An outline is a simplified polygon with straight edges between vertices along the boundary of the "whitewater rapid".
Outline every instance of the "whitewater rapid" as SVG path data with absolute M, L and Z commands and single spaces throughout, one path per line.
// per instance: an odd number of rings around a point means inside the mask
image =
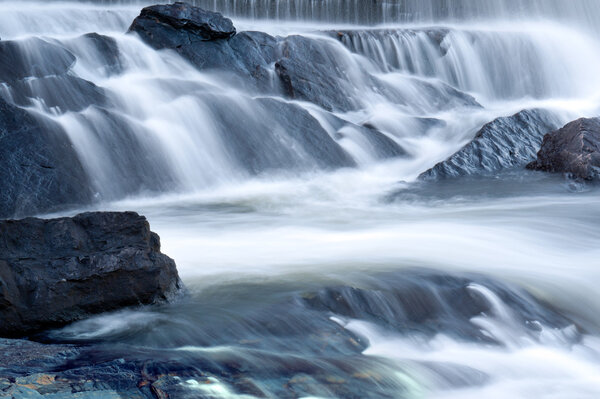
M 438 10 L 433 1 L 410 1 L 402 12 L 395 2 L 383 2 L 391 8 L 368 8 L 362 19 L 358 1 L 216 1 L 196 3 L 230 13 L 239 31 L 256 30 L 279 36 L 303 35 L 335 55 L 356 86 L 358 109 L 332 113 L 352 125 L 372 124 L 408 152 L 408 157 L 382 160 L 357 132 L 347 128 L 339 144 L 357 165 L 333 170 L 318 167 L 313 155 L 295 151 L 291 168 L 285 150 L 291 138 L 256 101 L 278 96 L 250 91 L 222 75 L 199 71 L 172 52 L 153 50 L 125 31 L 146 2 L 0 2 L 0 36 L 3 40 L 36 38 L 68 45 L 78 59 L 71 73 L 107 90 L 107 106 L 70 110 L 49 107 L 39 99 L 32 99 L 26 108 L 61 124 L 92 177 L 99 203 L 60 214 L 90 209 L 133 210 L 145 215 L 162 240 L 162 251 L 174 258 L 196 306 L 165 311 L 167 315 L 139 312 L 119 314 L 76 326 L 64 334 L 81 339 L 132 335 L 159 320 L 167 326 L 171 318 L 192 331 L 204 331 L 207 314 L 219 323 L 255 310 L 291 285 L 302 288 L 332 284 L 356 285 L 373 274 L 420 268 L 446 273 L 477 273 L 522 287 L 569 318 L 581 329 L 581 338 L 574 338 L 576 327 L 541 326 L 538 339 L 531 339 L 516 321 L 504 300 L 478 284 L 469 287 L 492 302 L 493 311 L 469 321 L 501 344 L 460 340 L 441 331 L 431 337 L 407 336 L 363 320 L 334 317 L 334 322 L 366 339 L 365 358 L 384 359 L 386 377 L 407 388 L 396 397 L 449 398 L 596 398 L 600 396 L 600 221 L 599 188 L 567 182 L 563 177 L 515 170 L 492 177 L 433 183 L 417 182 L 418 176 L 468 143 L 486 122 L 530 108 L 547 108 L 564 123 L 579 117 L 597 115 L 600 108 L 600 39 L 594 27 L 600 8 L 594 0 L 446 2 Z M 280 147 L 263 148 L 264 153 L 282 151 L 275 166 L 254 174 L 228 151 L 226 122 L 234 122 L 248 135 L 258 128 L 271 128 L 280 135 Z M 122 71 L 113 74 L 97 63 L 98 55 L 78 37 L 91 31 L 113 37 L 121 54 Z M 120 147 L 119 130 L 109 123 L 105 110 L 118 117 L 139 144 L 128 152 L 132 158 L 121 164 L 112 160 Z M 188 380 L 187 386 L 211 398 L 250 398 L 217 381 L 209 387 Z M 244 353 L 235 341 L 211 346 L 194 342 L 192 332 L 176 350 Z M 442 91 L 427 94 L 423 81 L 435 90 L 458 89 L 482 106 L 475 107 L 438 100 Z M 447 30 L 448 53 L 442 59 L 420 29 L 435 27 Z M 401 105 L 360 80 L 363 73 L 374 76 L 409 100 Z M 327 122 L 329 113 L 314 104 L 293 102 L 309 112 L 333 138 L 338 132 Z M 430 363 L 470 370 L 449 383 L 427 368 Z M 322 33 L 337 30 L 361 30 L 361 37 L 342 43 Z M 174 332 L 162 331 L 142 344 L 159 347 Z M 10 87 L 0 85 L 0 96 L 11 98 Z M 422 128 L 422 119 L 442 121 L 429 128 Z M 138 338 L 123 340 L 135 346 Z M 293 356 L 307 355 L 300 348 Z

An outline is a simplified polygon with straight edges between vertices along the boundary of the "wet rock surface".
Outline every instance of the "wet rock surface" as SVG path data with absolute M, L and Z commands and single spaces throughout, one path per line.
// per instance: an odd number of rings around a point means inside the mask
M 236 32 L 231 20 L 216 12 L 207 11 L 183 2 L 177 2 L 173 4 L 149 6 L 141 10 L 140 16 L 136 18 L 130 27 L 130 31 L 134 31 L 141 35 L 150 37 L 152 42 L 161 48 L 170 47 L 182 40 L 188 41 L 226 39 L 232 37 Z
M 560 122 L 553 114 L 545 110 L 535 109 L 533 110 L 525 110 L 511 116 L 499 118 L 487 124 L 480 129 L 473 140 L 456 153 L 446 160 L 439 163 L 429 170 L 420 175 L 420 179 L 431 180 L 471 175 L 489 175 L 505 169 L 524 166 L 535 158 L 535 152 L 547 132 L 556 128 Z
M 43 120 L 20 108 L 12 105 L 0 98 L 0 171 L 0 187 L 0 218 L 12 217 L 65 208 L 73 204 L 88 203 L 93 200 L 93 194 L 90 188 L 89 179 L 67 136 L 58 124 L 49 120 Z
M 397 90 L 375 77 L 343 52 L 340 44 L 330 38 L 332 32 L 315 32 L 320 38 L 292 35 L 285 37 L 274 37 L 262 32 L 242 32 L 234 35 L 235 29 L 226 30 L 232 34 L 206 37 L 204 33 L 186 29 L 186 18 L 165 23 L 159 18 L 146 18 L 143 11 L 130 28 L 130 32 L 135 32 L 148 44 L 157 49 L 172 49 L 190 61 L 199 69 L 221 73 L 230 72 L 238 79 L 241 86 L 258 89 L 266 93 L 283 95 L 291 99 L 311 102 L 329 111 L 354 111 L 366 105 L 357 94 L 362 90 L 373 89 L 395 103 L 405 104 L 412 100 L 412 96 L 401 90 Z M 436 106 L 480 106 L 472 97 L 449 86 L 436 87 L 425 80 L 413 79 L 407 84 L 429 96 Z M 192 5 L 169 5 L 174 10 L 170 13 L 176 18 L 185 9 L 185 14 L 201 13 L 206 12 Z M 447 31 L 424 31 L 439 45 Z
M 600 179 L 600 118 L 583 118 L 572 122 L 557 130 L 547 134 L 544 138 L 536 160 L 527 165 L 528 169 L 557 173 L 565 173 L 574 178 L 591 181 Z
M 72 53 L 60 46 L 48 42 L 38 38 L 24 39 L 26 40 L 14 41 L 10 40 L 0 41 L 0 82 L 8 82 L 28 78 L 42 78 L 47 76 L 60 75 L 64 74 L 70 70 L 75 63 L 76 59 Z
M 151 231 L 145 218 L 133 212 L 115 213 L 82 213 L 72 218 L 50 219 L 46 220 L 33 218 L 0 221 L 0 335 L 7 337 L 17 337 L 64 325 L 91 315 L 130 306 L 163 302 L 173 298 L 182 288 L 174 261 L 161 253 L 159 237 Z
M 76 38 L 62 41 L 62 44 L 70 51 L 78 54 L 79 62 L 84 62 L 98 70 L 103 71 L 106 76 L 110 76 L 122 72 L 125 64 L 123 60 L 116 40 L 112 37 L 99 34 L 94 32 L 85 34 Z M 82 49 L 85 51 L 76 51 Z

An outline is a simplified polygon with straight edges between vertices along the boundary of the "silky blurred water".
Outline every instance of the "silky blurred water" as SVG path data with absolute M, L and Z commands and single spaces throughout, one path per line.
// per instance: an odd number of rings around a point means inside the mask
M 582 330 L 584 338 L 573 344 L 571 326 L 563 330 L 543 325 L 539 340 L 528 340 L 501 299 L 479 286 L 472 287 L 495 304 L 495 312 L 470 321 L 504 345 L 460 341 L 440 331 L 432 338 L 412 338 L 362 320 L 333 320 L 368 340 L 364 358 L 386 358 L 388 376 L 407 389 L 396 397 L 457 398 L 595 398 L 600 396 L 600 296 L 596 286 L 600 276 L 600 198 L 597 187 L 570 182 L 563 177 L 516 170 L 490 177 L 423 183 L 417 176 L 461 148 L 488 121 L 529 108 L 546 108 L 565 123 L 578 117 L 598 115 L 600 50 L 595 22 L 600 15 L 597 1 L 440 1 L 378 2 L 371 6 L 357 0 L 197 1 L 232 16 L 238 30 L 257 30 L 283 36 L 300 33 L 337 58 L 356 90 L 357 111 L 334 113 L 351 124 L 371 124 L 407 151 L 408 157 L 382 161 L 360 137 L 349 132 L 338 142 L 358 166 L 331 171 L 318 168 L 311 154 L 295 154 L 297 168 L 282 167 L 254 176 L 226 151 L 223 117 L 214 108 L 220 101 L 235 111 L 228 116 L 251 126 L 269 126 L 277 132 L 277 123 L 255 100 L 265 95 L 238 87 L 225 77 L 197 70 L 171 52 L 156 52 L 125 31 L 145 2 L 0 2 L 0 38 L 24 41 L 32 37 L 69 45 L 77 60 L 71 73 L 107 90 L 109 102 L 104 108 L 90 107 L 77 111 L 56 109 L 33 97 L 29 109 L 62 124 L 92 179 L 99 201 L 92 209 L 134 210 L 147 216 L 153 230 L 161 236 L 163 252 L 174 258 L 195 305 L 165 317 L 133 311 L 79 326 L 68 336 L 101 338 L 117 331 L 135 334 L 151 325 L 177 320 L 202 332 L 204 311 L 219 325 L 229 315 L 260 308 L 276 293 L 299 290 L 332 283 L 352 285 L 376 273 L 422 268 L 448 273 L 475 272 L 522 287 L 571 319 Z M 160 163 L 162 170 L 140 170 L 143 179 L 157 184 L 132 190 L 133 172 L 110 161 L 119 134 L 111 129 L 106 112 L 119 116 L 141 144 L 130 154 L 134 162 L 147 158 Z M 122 58 L 123 71 L 108 74 L 91 48 L 77 37 L 91 31 L 114 37 Z M 448 383 L 422 366 L 427 362 L 463 366 L 489 376 L 482 382 L 468 376 L 468 387 Z M 437 90 L 452 87 L 473 97 L 482 107 L 447 104 L 422 89 L 424 81 Z M 374 76 L 410 100 L 401 105 L 367 85 L 362 76 Z M 204 386 L 187 383 L 207 397 L 242 398 L 226 385 Z M 443 58 L 423 32 L 423 27 L 446 28 Z M 312 104 L 296 102 L 314 116 L 333 137 L 337 132 L 326 124 L 328 112 Z M 322 32 L 349 29 L 363 32 L 352 41 L 337 41 Z M 221 350 L 189 339 L 181 351 Z M 12 88 L 0 85 L 0 95 L 10 99 Z M 432 127 L 423 127 L 423 118 L 439 121 Z

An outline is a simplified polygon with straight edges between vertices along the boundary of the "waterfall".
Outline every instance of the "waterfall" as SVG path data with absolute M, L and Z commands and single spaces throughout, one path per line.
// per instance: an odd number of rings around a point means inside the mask
M 163 252 L 173 257 L 190 294 L 184 302 L 151 311 L 133 309 L 88 320 L 49 334 L 47 339 L 86 343 L 90 352 L 63 367 L 132 368 L 143 365 L 143 373 L 157 371 L 181 392 L 214 398 L 361 397 L 508 398 L 599 398 L 600 295 L 596 287 L 599 275 L 600 207 L 597 186 L 524 169 L 547 132 L 579 117 L 600 115 L 600 1 L 589 0 L 188 0 L 231 18 L 238 33 L 225 41 L 200 43 L 194 58 L 179 48 L 157 49 L 135 33 L 126 33 L 142 7 L 155 3 L 147 0 L 25 1 L 0 0 L 0 106 L 34 125 L 31 131 L 14 130 L 26 138 L 10 142 L 22 168 L 35 167 L 55 180 L 21 181 L 15 196 L 4 186 L 0 198 L 18 199 L 6 217 L 72 213 L 87 209 L 134 210 L 144 214 L 161 237 Z M 36 156 L 24 162 L 20 150 Z M 134 389 L 152 391 L 136 380 Z
M 290 104 L 276 88 L 265 91 L 242 87 L 226 75 L 215 75 L 214 71 L 200 71 L 167 51 L 156 52 L 125 31 L 140 7 L 135 3 L 120 4 L 108 8 L 88 3 L 31 3 L 26 11 L 10 2 L 1 4 L 0 37 L 14 40 L 31 59 L 41 56 L 35 38 L 63 47 L 75 56 L 74 65 L 63 78 L 40 78 L 17 84 L 3 83 L 2 97 L 59 122 L 74 146 L 91 179 L 97 198 L 108 200 L 141 193 L 172 191 L 193 191 L 266 173 L 301 173 L 355 165 L 364 166 L 398 153 L 383 149 L 381 140 L 403 149 L 414 165 L 430 166 L 453 152 L 481 125 L 495 115 L 518 111 L 522 101 L 547 104 L 593 98 L 599 90 L 600 57 L 597 44 L 589 35 L 574 29 L 548 22 L 483 27 L 467 25 L 443 25 L 438 28 L 407 28 L 402 26 L 333 32 L 329 26 L 305 28 L 304 40 L 344 74 L 338 82 L 345 103 L 330 103 L 338 109 L 328 110 L 305 103 Z M 288 120 L 275 119 L 271 113 L 275 104 L 266 99 L 276 99 L 287 113 L 298 108 L 314 125 L 311 130 L 326 147 L 319 155 L 303 137 L 292 134 Z M 382 138 L 376 143 L 364 126 L 377 128 Z M 281 26 L 265 24 L 266 32 L 280 34 Z M 336 3 L 323 2 L 337 16 Z M 569 108 L 555 110 L 568 120 Z M 101 38 L 86 36 L 90 31 L 107 36 Z M 66 98 L 74 99 L 78 106 L 64 102 Z M 232 115 L 244 123 L 232 122 Z

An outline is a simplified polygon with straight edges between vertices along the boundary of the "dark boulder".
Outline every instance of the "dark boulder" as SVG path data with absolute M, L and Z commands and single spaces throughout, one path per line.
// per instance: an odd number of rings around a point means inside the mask
M 482 175 L 491 174 L 504 169 L 524 166 L 535 158 L 535 151 L 539 146 L 545 134 L 559 126 L 559 120 L 549 111 L 538 109 L 522 111 L 512 116 L 499 118 L 485 125 L 478 131 L 473 140 L 456 153 L 446 160 L 439 163 L 429 170 L 420 175 L 420 179 L 430 179 L 449 178 L 470 175 Z
M 167 301 L 177 294 L 182 286 L 173 260 L 160 252 L 160 241 L 158 235 L 150 231 L 149 225 L 144 217 L 132 212 L 116 213 L 103 213 L 97 212 L 80 214 L 72 218 L 7 220 L 0 222 L 0 328 L 0 335 L 10 337 L 33 333 L 49 328 L 58 327 L 94 314 L 131 306 Z
M 566 173 L 577 179 L 590 180 L 600 180 L 600 118 L 581 118 L 568 124 L 562 128 L 547 134 L 544 138 L 536 160 L 527 165 L 527 169 L 539 170 L 549 172 L 557 172 Z
M 30 215 L 37 213 L 54 210 L 72 205 L 89 203 L 93 201 L 93 194 L 88 177 L 67 135 L 57 123 L 34 115 L 18 107 L 9 104 L 0 98 L 0 188 L 0 218 Z
M 237 34 L 232 22 L 218 13 L 211 12 L 183 3 L 176 3 L 171 5 L 150 6 L 144 9 L 129 28 L 129 32 L 137 34 L 145 43 L 158 50 L 167 49 L 175 51 L 199 69 L 231 73 L 240 79 L 239 84 L 268 91 L 273 88 L 272 76 L 269 72 L 270 66 L 276 59 L 277 39 L 263 32 L 244 32 Z
M 223 17 L 220 13 L 207 11 L 197 7 L 181 2 L 171 4 L 150 6 L 143 9 L 140 14 L 133 22 L 129 30 L 138 33 L 142 38 L 147 37 L 150 44 L 159 48 L 172 48 L 184 42 L 207 41 L 230 38 L 237 32 L 230 19 Z

